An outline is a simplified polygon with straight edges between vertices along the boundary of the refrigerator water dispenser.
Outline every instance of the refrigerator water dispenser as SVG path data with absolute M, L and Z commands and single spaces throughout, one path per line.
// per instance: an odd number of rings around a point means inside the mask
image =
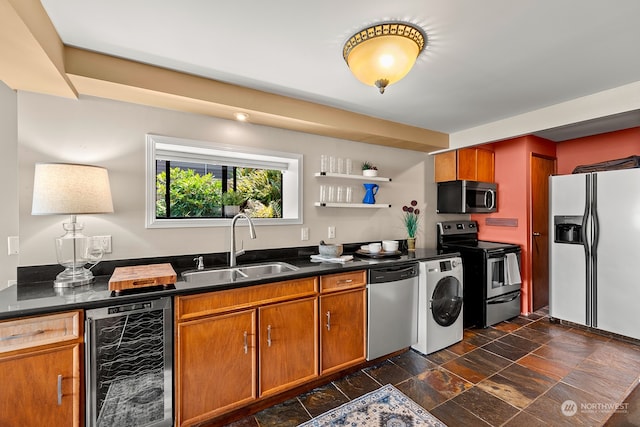
M 554 216 L 554 242 L 558 243 L 579 244 L 583 244 L 582 235 L 582 217 L 578 216 Z

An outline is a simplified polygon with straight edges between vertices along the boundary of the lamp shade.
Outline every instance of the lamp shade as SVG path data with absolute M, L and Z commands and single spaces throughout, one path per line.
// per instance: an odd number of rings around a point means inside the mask
M 38 163 L 35 167 L 33 199 L 32 204 L 32 215 L 66 214 L 68 215 L 83 214 L 113 213 L 113 206 L 107 169 L 95 166 L 76 164 L 52 163 Z
M 351 37 L 345 44 L 343 51 L 343 56 L 354 76 L 364 84 L 378 87 L 382 94 L 387 86 L 400 80 L 411 70 L 420 52 L 424 49 L 426 36 L 419 28 L 407 23 L 394 22 L 375 25 L 362 30 Z

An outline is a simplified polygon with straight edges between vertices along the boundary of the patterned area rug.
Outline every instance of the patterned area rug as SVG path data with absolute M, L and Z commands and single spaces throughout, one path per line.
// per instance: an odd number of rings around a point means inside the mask
M 339 407 L 323 414 L 311 420 L 299 425 L 299 427 L 307 427 L 316 426 L 320 427 L 335 426 L 364 427 L 364 426 L 397 427 L 425 426 L 434 427 L 447 427 L 440 421 L 401 392 L 391 385 L 385 385 L 379 389 L 362 396 Z

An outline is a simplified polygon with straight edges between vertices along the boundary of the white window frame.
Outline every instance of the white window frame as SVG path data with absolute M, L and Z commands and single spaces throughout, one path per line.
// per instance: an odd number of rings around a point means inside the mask
M 203 162 L 207 160 L 221 161 L 228 165 L 234 165 L 248 167 L 271 167 L 282 170 L 283 218 L 251 218 L 255 225 L 276 225 L 303 224 L 303 154 L 290 153 L 259 149 L 251 147 L 227 145 L 218 143 L 152 134 L 146 134 L 146 143 L 145 228 L 216 227 L 220 226 L 229 227 L 231 222 L 231 218 L 156 218 L 156 161 L 161 155 L 163 159 L 170 156 L 176 160 L 198 162 Z

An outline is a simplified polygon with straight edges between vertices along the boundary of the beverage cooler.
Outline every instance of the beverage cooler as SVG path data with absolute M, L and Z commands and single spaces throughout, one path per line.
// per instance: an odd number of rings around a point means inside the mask
M 86 311 L 86 426 L 173 426 L 172 393 L 172 314 L 171 297 L 94 309 Z

